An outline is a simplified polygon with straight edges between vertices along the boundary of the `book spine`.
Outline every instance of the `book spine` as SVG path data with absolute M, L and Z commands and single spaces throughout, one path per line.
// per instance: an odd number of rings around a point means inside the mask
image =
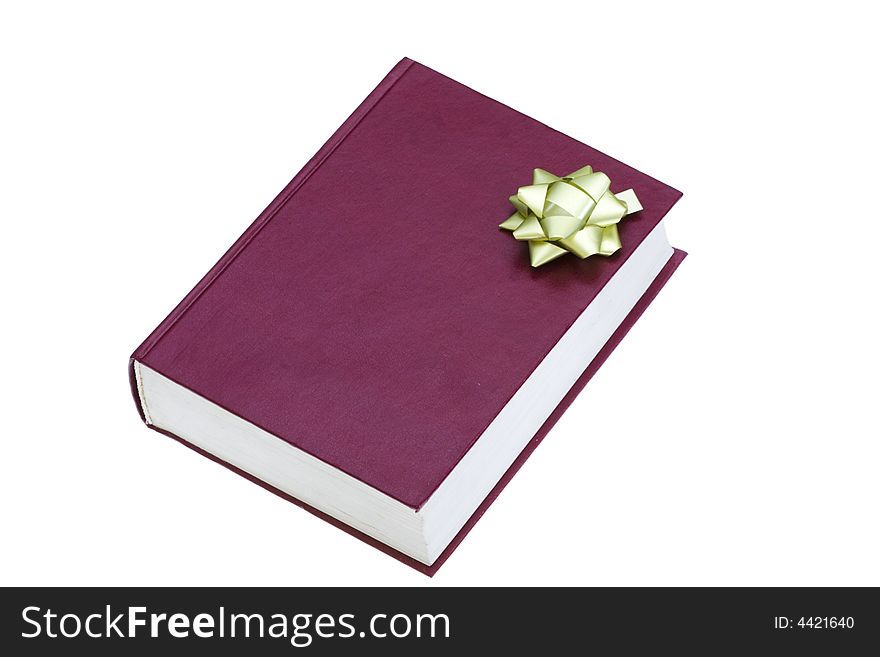
M 129 377 L 134 397 L 140 414 L 144 418 L 135 380 L 134 361 L 143 359 L 150 351 L 247 246 L 258 233 L 296 193 L 315 171 L 331 156 L 334 151 L 368 114 L 372 109 L 405 73 L 414 62 L 405 57 L 395 66 L 337 130 L 245 231 L 208 272 L 132 354 L 129 360 Z

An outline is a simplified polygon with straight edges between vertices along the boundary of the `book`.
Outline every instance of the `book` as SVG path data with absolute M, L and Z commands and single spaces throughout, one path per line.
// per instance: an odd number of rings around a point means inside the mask
M 430 576 L 440 567 L 662 287 L 686 255 L 668 244 L 662 219 L 682 195 L 677 190 L 411 60 L 403 58 L 202 279 L 131 355 L 129 371 L 133 397 L 145 423 Z M 537 268 L 530 266 L 527 247 L 498 226 L 513 211 L 508 198 L 540 168 L 562 175 L 589 165 L 609 176 L 613 193 L 632 188 L 643 208 L 618 223 L 622 248 L 610 256 L 564 257 Z

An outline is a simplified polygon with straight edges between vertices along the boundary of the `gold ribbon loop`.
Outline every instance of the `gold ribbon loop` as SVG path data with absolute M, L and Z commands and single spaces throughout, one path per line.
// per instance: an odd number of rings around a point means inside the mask
M 562 178 L 540 168 L 534 169 L 532 184 L 520 187 L 516 195 L 508 198 L 517 211 L 501 224 L 501 228 L 512 232 L 515 240 L 528 241 L 531 265 L 538 267 L 567 253 L 572 253 L 582 259 L 596 254 L 610 256 L 621 247 L 617 224 L 623 217 L 643 209 L 632 189 L 615 194 L 610 191 L 611 180 L 603 173 L 593 171 L 591 166 L 586 166 Z

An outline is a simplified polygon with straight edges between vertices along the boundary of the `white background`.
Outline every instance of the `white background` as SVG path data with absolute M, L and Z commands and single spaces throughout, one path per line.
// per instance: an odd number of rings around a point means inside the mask
M 145 3 L 20 3 L 0 9 L 0 272 L 2 276 L 2 442 L 0 584 L 450 585 L 455 584 L 714 585 L 880 585 L 877 286 L 880 249 L 876 22 L 856 3 L 586 3 L 507 2 L 499 3 Z M 671 241 L 691 254 L 656 301 L 437 576 L 431 580 L 141 425 L 125 375 L 128 356 L 401 57 L 411 57 L 685 191 L 667 222 Z M 573 77 L 582 83 L 566 95 L 556 91 Z M 540 86 L 520 84 L 540 74 Z

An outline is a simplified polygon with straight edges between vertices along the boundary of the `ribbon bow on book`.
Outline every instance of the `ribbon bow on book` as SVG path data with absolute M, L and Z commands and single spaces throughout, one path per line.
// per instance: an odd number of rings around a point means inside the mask
M 512 231 L 515 240 L 528 241 L 531 266 L 538 267 L 569 252 L 583 259 L 596 254 L 610 256 L 621 247 L 617 224 L 623 217 L 643 209 L 632 189 L 615 194 L 610 191 L 610 179 L 603 173 L 593 171 L 591 166 L 586 166 L 562 178 L 540 168 L 534 169 L 532 185 L 520 186 L 516 195 L 509 197 L 517 211 L 501 224 L 501 228 Z

